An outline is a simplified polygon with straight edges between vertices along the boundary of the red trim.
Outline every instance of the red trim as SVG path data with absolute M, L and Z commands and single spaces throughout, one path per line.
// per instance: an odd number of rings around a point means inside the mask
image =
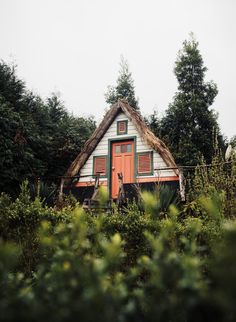
M 151 177 L 137 178 L 137 183 L 154 182 L 158 182 L 175 181 L 179 181 L 179 177 L 177 176 L 169 176 L 165 177 Z
M 169 176 L 165 177 L 144 177 L 136 178 L 137 183 L 155 182 L 160 182 L 175 181 L 179 181 L 179 177 L 177 176 Z M 95 181 L 89 181 L 87 182 L 80 182 L 76 183 L 75 187 L 81 187 L 94 186 Z M 105 181 L 100 181 L 100 185 L 105 186 L 107 186 L 107 180 L 103 180 Z
M 86 182 L 79 182 L 74 185 L 77 187 L 81 187 L 94 186 L 95 182 L 95 181 L 90 181 Z M 100 181 L 99 184 L 103 186 L 107 186 L 107 181 Z

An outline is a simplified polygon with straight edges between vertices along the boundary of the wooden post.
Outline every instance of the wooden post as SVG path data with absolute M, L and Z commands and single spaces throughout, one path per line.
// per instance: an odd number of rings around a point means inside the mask
M 63 198 L 63 189 L 65 178 L 61 178 L 61 180 L 59 192 L 59 202 L 62 202 Z
M 181 168 L 179 168 L 179 180 L 180 192 L 180 196 L 182 201 L 185 201 L 185 184 L 184 180 L 183 169 Z
M 119 187 L 117 202 L 117 203 L 119 206 L 123 204 L 121 203 L 123 203 L 125 199 L 125 195 L 123 183 L 123 176 L 122 172 L 117 174 L 118 175 Z
M 40 177 L 38 177 L 37 180 L 37 196 L 39 199 L 40 193 Z
M 91 198 L 91 200 L 96 200 L 97 195 L 99 190 L 99 185 L 100 173 L 96 173 L 95 183 L 94 188 L 94 192 Z

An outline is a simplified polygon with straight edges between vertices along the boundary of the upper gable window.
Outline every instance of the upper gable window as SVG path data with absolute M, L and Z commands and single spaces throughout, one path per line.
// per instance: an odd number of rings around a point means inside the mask
M 117 133 L 118 135 L 127 134 L 128 132 L 128 121 L 126 120 L 122 120 L 124 121 L 117 121 Z

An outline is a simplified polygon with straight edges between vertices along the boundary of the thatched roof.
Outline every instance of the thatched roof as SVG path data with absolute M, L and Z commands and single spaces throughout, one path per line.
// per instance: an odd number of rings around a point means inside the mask
M 66 176 L 74 176 L 78 174 L 83 166 L 102 138 L 116 117 L 120 112 L 124 113 L 130 121 L 132 121 L 138 132 L 141 138 L 151 147 L 157 152 L 158 152 L 165 162 L 168 167 L 175 168 L 177 167 L 173 158 L 169 150 L 165 144 L 160 139 L 156 137 L 148 127 L 143 119 L 140 114 L 136 111 L 129 105 L 127 101 L 119 99 L 117 103 L 113 104 L 104 117 L 98 128 L 94 132 L 89 140 L 85 144 L 84 148 L 82 150 L 73 162 L 67 171 Z M 173 171 L 178 175 L 178 171 L 174 169 Z

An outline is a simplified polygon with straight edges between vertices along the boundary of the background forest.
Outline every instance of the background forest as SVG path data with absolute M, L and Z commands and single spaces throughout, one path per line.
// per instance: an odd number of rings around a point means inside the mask
M 177 200 L 173 203 L 168 191 L 159 186 L 153 194 L 143 192 L 139 205 L 131 202 L 122 211 L 114 205 L 110 214 L 102 210 L 107 198 L 106 192 L 100 190 L 100 208 L 94 213 L 84 212 L 73 197 L 65 198 L 63 207 L 58 208 L 52 201 L 48 203 L 47 197 L 58 190 L 58 181 L 96 127 L 94 119 L 73 116 L 66 109 L 58 97 L 54 94 L 45 100 L 27 90 L 25 83 L 17 77 L 16 67 L 0 62 L 0 192 L 0 321 L 70 321 L 78 319 L 82 321 L 191 321 L 236 321 L 235 303 L 236 293 L 236 222 L 235 218 L 236 200 L 236 180 L 235 137 L 231 139 L 231 151 L 225 152 L 229 142 L 221 135 L 216 115 L 211 108 L 218 91 L 215 83 L 205 81 L 206 70 L 195 39 L 184 42 L 176 60 L 174 72 L 179 84 L 178 89 L 164 116 L 160 118 L 156 112 L 146 117 L 146 121 L 157 136 L 165 141 L 179 165 L 199 165 L 185 173 L 188 187 L 185 203 Z M 105 96 L 107 104 L 111 104 L 119 98 L 126 98 L 133 107 L 139 111 L 139 102 L 135 93 L 134 82 L 126 61 L 122 59 L 117 85 L 109 87 Z M 35 188 L 38 178 L 42 179 L 40 189 Z
M 27 90 L 25 83 L 17 77 L 16 67 L 2 62 L 0 64 L 0 137 L 1 141 L 0 154 L 0 164 L 1 168 L 0 181 L 0 191 L 4 191 L 16 196 L 19 191 L 19 187 L 23 180 L 37 181 L 38 176 L 42 178 L 47 185 L 52 186 L 52 183 L 58 183 L 56 176 L 62 176 L 81 149 L 96 127 L 93 117 L 77 117 L 68 112 L 56 94 L 44 100 L 37 95 Z M 214 152 L 215 139 L 224 154 L 228 143 L 221 134 L 217 120 L 217 115 L 211 107 L 218 92 L 216 83 L 205 81 L 206 68 L 198 48 L 198 44 L 193 37 L 188 41 L 184 41 L 182 49 L 179 53 L 175 65 L 174 72 L 179 84 L 178 89 L 164 116 L 160 118 L 157 111 L 146 117 L 146 121 L 154 133 L 164 141 L 170 149 L 178 165 L 197 165 L 202 156 L 207 163 L 211 162 Z M 105 95 L 106 101 L 109 105 L 116 102 L 118 98 L 125 98 L 133 108 L 139 110 L 139 104 L 135 92 L 134 82 L 126 60 L 122 58 L 116 86 L 110 86 Z M 235 137 L 231 139 L 231 144 L 235 146 Z
M 63 175 L 95 128 L 95 121 L 91 118 L 76 117 L 68 112 L 58 97 L 54 94 L 44 101 L 38 96 L 27 90 L 25 83 L 17 77 L 15 66 L 10 66 L 1 61 L 0 66 L 0 164 L 1 171 L 0 180 L 0 190 L 7 192 L 15 197 L 19 191 L 19 185 L 24 179 L 35 180 L 39 177 L 47 177 L 50 184 L 57 181 L 55 177 Z

